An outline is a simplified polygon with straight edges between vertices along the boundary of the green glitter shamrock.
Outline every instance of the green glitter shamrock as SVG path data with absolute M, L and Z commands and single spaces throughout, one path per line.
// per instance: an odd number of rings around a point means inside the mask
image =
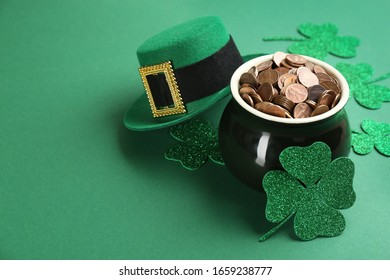
M 331 150 L 324 142 L 317 142 L 307 147 L 289 147 L 283 150 L 279 157 L 280 163 L 286 171 L 278 170 L 268 171 L 263 180 L 263 187 L 267 195 L 267 202 L 265 212 L 267 221 L 279 224 L 261 237 L 260 241 L 264 241 L 294 215 L 294 227 L 295 233 L 301 240 L 311 240 L 319 236 L 326 236 L 331 237 L 339 235 L 346 228 L 345 219 L 338 209 L 345 209 L 350 207 L 354 204 L 356 196 L 352 186 L 354 173 L 354 164 L 349 158 L 341 157 L 331 161 Z
M 373 85 L 372 83 L 380 81 L 386 79 L 390 77 L 390 72 L 377 78 L 372 80 L 370 80 L 373 74 L 373 69 L 369 64 L 365 63 L 361 63 L 354 65 L 346 63 L 338 63 L 336 67 L 344 76 L 347 80 L 350 87 L 351 94 L 355 96 L 356 101 L 361 105 L 367 108 L 372 109 L 379 109 L 383 102 L 390 102 L 390 88 L 380 85 Z
M 200 168 L 207 160 L 209 158 L 214 162 L 223 165 L 224 163 L 219 148 L 217 131 L 213 131 L 211 124 L 207 120 L 201 119 L 194 119 L 185 123 L 179 124 L 171 128 L 170 132 L 172 136 L 180 142 L 170 147 L 165 153 L 165 157 L 169 160 L 180 161 L 182 166 L 190 170 L 194 170 Z
M 298 32 L 306 38 L 284 37 L 279 36 L 277 37 L 267 37 L 262 40 L 267 41 L 273 41 L 277 40 L 292 41 L 297 41 L 287 48 L 290 53 L 306 55 L 317 58 L 322 60 L 326 57 L 328 53 L 345 58 L 354 57 L 356 54 L 356 48 L 359 44 L 359 39 L 351 36 L 337 36 L 338 28 L 334 24 L 328 23 L 320 25 L 306 23 L 298 26 Z
M 364 155 L 368 154 L 376 147 L 377 151 L 386 156 L 390 156 L 390 123 L 378 122 L 371 120 L 367 119 L 362 122 L 361 127 L 364 132 L 365 133 L 361 133 L 354 130 L 352 132 L 352 137 L 351 144 L 355 152 L 359 154 Z

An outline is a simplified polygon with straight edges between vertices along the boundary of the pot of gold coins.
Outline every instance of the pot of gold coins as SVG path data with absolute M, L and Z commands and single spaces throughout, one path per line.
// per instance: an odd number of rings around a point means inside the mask
M 348 118 L 344 108 L 349 98 L 349 87 L 345 79 L 340 72 L 330 65 L 317 59 L 305 56 L 276 52 L 276 53 L 255 58 L 241 65 L 233 74 L 230 85 L 233 98 L 228 104 L 221 117 L 219 128 L 219 143 L 224 161 L 229 170 L 245 184 L 257 190 L 262 190 L 261 182 L 264 176 L 268 171 L 282 168 L 279 162 L 279 155 L 282 150 L 290 146 L 307 146 L 318 141 L 326 143 L 331 149 L 333 158 L 349 155 L 351 136 Z

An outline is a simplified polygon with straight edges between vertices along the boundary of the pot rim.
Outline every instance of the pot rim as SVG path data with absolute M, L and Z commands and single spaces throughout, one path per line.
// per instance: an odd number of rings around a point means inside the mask
M 313 63 L 323 67 L 329 74 L 334 76 L 339 82 L 341 87 L 341 96 L 340 100 L 336 106 L 328 111 L 322 114 L 313 117 L 293 119 L 289 118 L 283 118 L 270 115 L 259 111 L 249 105 L 240 97 L 239 92 L 239 80 L 242 74 L 248 71 L 251 67 L 259 64 L 266 61 L 272 60 L 274 54 L 269 54 L 271 55 L 266 55 L 255 58 L 248 61 L 243 64 L 233 73 L 230 84 L 231 90 L 233 97 L 238 103 L 240 106 L 252 114 L 263 119 L 279 123 L 292 124 L 304 124 L 317 122 L 322 120 L 327 119 L 334 115 L 344 108 L 348 101 L 349 97 L 349 87 L 347 82 L 343 75 L 339 71 L 329 64 L 320 60 L 308 56 L 300 55 L 309 61 Z

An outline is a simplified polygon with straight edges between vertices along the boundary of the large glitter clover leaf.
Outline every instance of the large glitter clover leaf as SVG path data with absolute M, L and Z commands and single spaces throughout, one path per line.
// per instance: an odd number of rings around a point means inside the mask
M 263 180 L 263 187 L 267 195 L 267 201 L 265 213 L 268 221 L 279 224 L 261 237 L 259 241 L 264 241 L 291 218 L 295 215 L 294 220 L 294 232 L 301 240 L 311 240 L 319 236 L 333 237 L 342 233 L 346 225 L 344 217 L 339 210 L 349 208 L 354 204 L 356 196 L 352 186 L 354 174 L 354 164 L 349 158 L 341 157 L 331 161 L 331 150 L 324 142 L 317 142 L 307 147 L 289 147 L 282 151 L 279 157 L 280 163 L 286 171 L 274 170 L 267 172 Z
M 375 147 L 377 151 L 386 156 L 390 156 L 390 123 L 378 122 L 371 120 L 367 119 L 362 122 L 361 127 L 364 132 L 362 133 L 355 130 L 352 131 L 352 136 L 351 145 L 353 149 L 357 154 L 364 155 L 369 154 Z
M 306 55 L 324 60 L 329 53 L 333 55 L 345 58 L 348 58 L 356 56 L 356 48 L 359 44 L 359 39 L 351 36 L 337 36 L 338 28 L 334 24 L 328 23 L 320 25 L 306 23 L 298 26 L 297 31 L 305 37 L 301 38 L 291 37 L 286 36 L 268 37 L 262 39 L 265 41 L 275 41 L 279 40 L 288 41 L 296 41 L 292 45 L 288 47 L 288 51 L 291 53 Z
M 354 95 L 356 101 L 361 105 L 369 109 L 379 109 L 383 102 L 390 102 L 390 88 L 381 85 L 373 84 L 373 83 L 384 80 L 390 77 L 390 73 L 381 76 L 374 79 L 372 79 L 373 73 L 373 68 L 369 64 L 365 63 L 361 63 L 354 65 L 346 63 L 338 63 L 336 67 L 344 76 L 348 82 L 350 89 L 351 95 Z
M 212 129 L 211 123 L 203 119 L 194 119 L 187 122 L 179 124 L 171 128 L 170 134 L 180 142 L 168 148 L 165 154 L 166 159 L 181 162 L 182 166 L 190 170 L 195 170 L 199 168 L 209 159 L 216 163 L 223 165 L 224 163 L 220 151 L 218 141 L 218 133 Z

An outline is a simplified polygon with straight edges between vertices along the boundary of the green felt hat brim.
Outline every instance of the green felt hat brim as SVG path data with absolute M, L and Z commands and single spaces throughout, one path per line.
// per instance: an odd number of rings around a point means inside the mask
M 179 115 L 174 115 L 157 118 L 153 118 L 146 93 L 140 96 L 132 105 L 126 113 L 124 117 L 124 124 L 128 129 L 136 131 L 147 131 L 160 129 L 175 125 L 191 118 L 205 111 L 230 94 L 230 87 L 228 86 L 208 96 L 192 102 L 185 104 L 187 113 Z M 244 62 L 256 57 L 263 55 L 261 54 L 248 55 L 244 56 L 243 57 Z

